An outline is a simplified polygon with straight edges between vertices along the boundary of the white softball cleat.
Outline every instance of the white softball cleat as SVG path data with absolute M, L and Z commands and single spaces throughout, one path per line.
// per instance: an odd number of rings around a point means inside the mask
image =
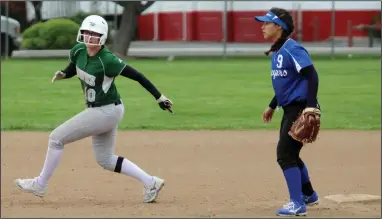
M 34 179 L 16 179 L 15 182 L 16 184 L 21 190 L 25 192 L 32 193 L 37 196 L 39 197 L 43 197 L 47 189 L 47 185 L 46 187 L 42 187 L 39 185 L 38 184 L 36 178 L 32 178 Z
M 147 203 L 151 203 L 155 201 L 159 195 L 159 193 L 163 187 L 164 185 L 164 180 L 159 178 L 155 176 L 153 176 L 153 181 L 151 185 L 147 187 L 145 185 L 144 190 L 144 202 Z

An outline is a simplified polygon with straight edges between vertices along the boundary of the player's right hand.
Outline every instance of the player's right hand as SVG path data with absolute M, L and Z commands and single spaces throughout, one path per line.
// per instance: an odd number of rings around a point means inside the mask
M 264 111 L 262 115 L 263 119 L 264 122 L 267 123 L 271 122 L 274 112 L 274 109 L 273 109 L 269 107 L 267 107 Z
M 57 80 L 60 80 L 65 78 L 66 74 L 64 72 L 60 71 L 56 71 L 52 79 L 52 83 L 53 83 Z

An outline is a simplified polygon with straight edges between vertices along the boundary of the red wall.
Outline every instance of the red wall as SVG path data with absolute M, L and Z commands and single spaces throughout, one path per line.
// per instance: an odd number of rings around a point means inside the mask
M 196 11 L 187 13 L 187 41 L 219 41 L 223 40 L 222 27 L 223 12 Z M 255 22 L 252 16 L 260 15 L 264 15 L 267 11 L 233 11 L 227 13 L 227 37 L 229 42 L 264 42 L 261 30 L 261 23 Z M 302 11 L 302 41 L 321 41 L 328 40 L 331 34 L 331 11 Z M 181 12 L 166 12 L 158 14 L 159 32 L 159 40 L 166 41 L 178 41 L 183 39 L 183 16 Z M 380 12 L 376 10 L 370 11 L 335 11 L 335 36 L 348 36 L 348 20 L 352 20 L 352 25 L 363 24 L 370 24 L 373 17 Z M 140 40 L 154 40 L 154 14 L 140 15 L 139 22 L 139 30 L 138 34 Z M 367 34 L 362 31 L 353 30 L 353 36 L 365 36 Z

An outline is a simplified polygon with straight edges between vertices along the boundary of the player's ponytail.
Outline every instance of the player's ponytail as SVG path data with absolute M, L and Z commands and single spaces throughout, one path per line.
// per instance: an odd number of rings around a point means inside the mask
M 294 23 L 293 18 L 289 12 L 283 9 L 279 8 L 272 8 L 270 11 L 279 17 L 286 25 L 288 29 L 288 30 L 283 29 L 282 34 L 274 43 L 269 50 L 265 52 L 265 56 L 266 54 L 268 56 L 270 52 L 278 51 L 294 31 Z

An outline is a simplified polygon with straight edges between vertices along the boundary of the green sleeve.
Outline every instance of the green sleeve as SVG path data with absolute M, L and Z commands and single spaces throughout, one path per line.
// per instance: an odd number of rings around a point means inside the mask
M 69 55 L 69 61 L 73 63 L 74 64 L 76 64 L 77 57 L 79 53 L 82 49 L 85 49 L 85 45 L 81 43 L 77 44 L 70 50 Z
M 106 59 L 105 74 L 108 77 L 115 77 L 119 75 L 125 67 L 127 65 L 126 62 L 119 58 L 114 55 L 111 55 Z

